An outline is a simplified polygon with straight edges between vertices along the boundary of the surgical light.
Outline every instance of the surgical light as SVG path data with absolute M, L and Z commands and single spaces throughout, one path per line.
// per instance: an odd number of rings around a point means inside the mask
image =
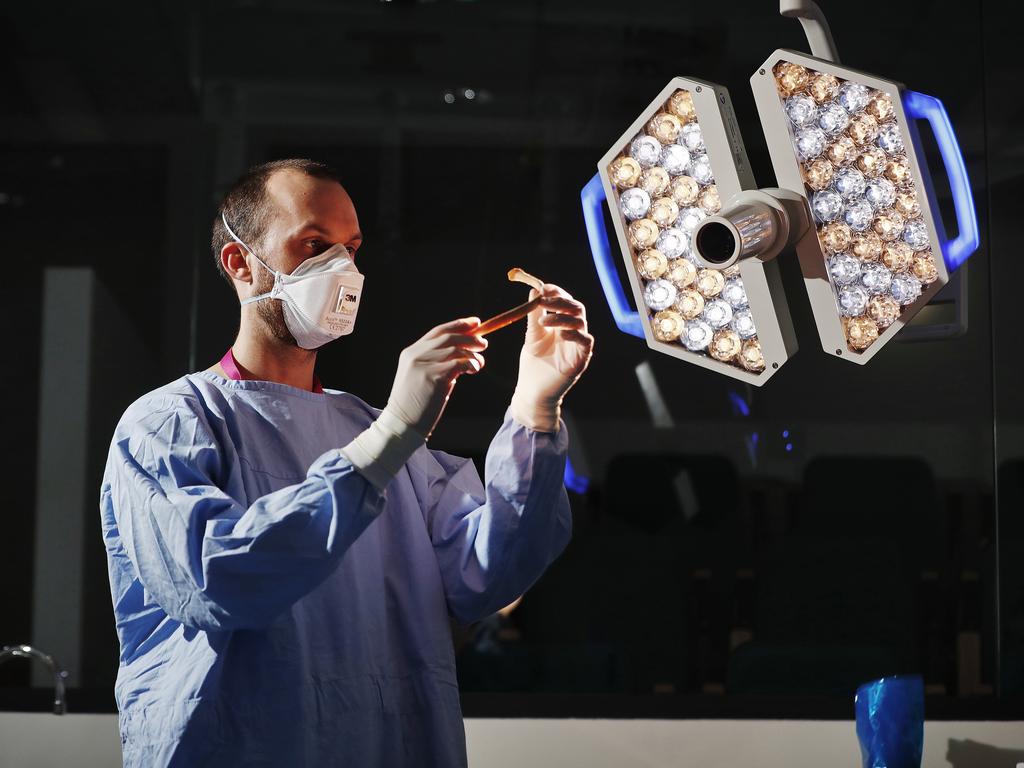
M 949 280 L 950 276 L 979 245 L 978 228 L 964 163 L 947 114 L 938 99 L 905 89 L 901 84 L 840 65 L 824 18 L 812 2 L 783 0 L 783 13 L 802 18 L 814 55 L 777 49 L 752 76 L 751 85 L 779 184 L 805 195 L 814 218 L 814 228 L 795 244 L 821 343 L 826 352 L 862 364 L 871 359 Z M 953 196 L 958 232 L 953 240 L 946 237 L 915 122 L 926 119 L 935 135 Z
M 827 22 L 812 0 L 780 0 L 780 13 L 801 20 L 814 55 L 777 50 L 750 79 L 780 189 L 756 189 L 726 88 L 704 80 L 675 77 L 598 163 L 598 172 L 583 189 L 582 200 L 590 245 L 602 287 L 619 330 L 644 338 L 652 349 L 755 385 L 762 385 L 797 349 L 775 257 L 789 245 L 795 245 L 822 345 L 828 353 L 864 364 L 949 281 L 949 276 L 978 246 L 977 222 L 963 161 L 946 112 L 937 99 L 904 89 L 900 84 L 840 66 Z M 937 141 L 953 194 L 958 230 L 957 238 L 946 239 L 914 120 L 928 120 Z M 604 223 L 603 202 L 607 204 L 637 311 L 632 308 L 623 288 Z
M 795 216 L 794 233 L 808 228 L 801 198 L 778 189 L 787 202 L 751 189 L 754 184 L 727 91 L 721 85 L 677 76 L 655 98 L 598 164 L 598 173 L 583 190 L 582 198 L 590 241 L 600 279 L 620 330 L 644 337 L 652 349 L 756 385 L 764 383 L 795 351 L 795 342 L 774 256 L 783 248 Z M 602 203 L 607 200 L 625 270 L 639 311 L 631 310 L 618 276 L 604 224 Z

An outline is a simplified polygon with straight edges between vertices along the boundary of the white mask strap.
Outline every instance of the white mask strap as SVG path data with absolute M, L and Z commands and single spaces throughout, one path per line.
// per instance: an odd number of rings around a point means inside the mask
M 279 276 L 279 272 L 269 267 L 258 255 L 254 250 L 243 241 L 238 236 L 232 229 L 228 223 L 223 212 L 222 214 L 222 221 L 227 231 L 234 241 L 243 246 L 265 269 L 273 274 L 276 286 Z M 240 304 L 245 305 L 272 296 L 271 292 L 241 300 Z

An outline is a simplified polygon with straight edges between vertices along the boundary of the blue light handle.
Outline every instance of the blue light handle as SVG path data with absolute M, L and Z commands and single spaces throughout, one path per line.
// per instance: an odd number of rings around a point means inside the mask
M 949 182 L 953 198 L 958 231 L 957 237 L 951 240 L 947 239 L 941 243 L 944 261 L 948 270 L 951 274 L 978 248 L 980 241 L 978 222 L 969 180 L 961 151 L 948 115 L 941 101 L 937 98 L 913 91 L 904 91 L 903 96 L 904 109 L 910 118 L 927 120 L 935 136 Z
M 606 195 L 598 173 L 582 188 L 581 199 L 588 237 L 592 254 L 602 288 L 616 324 L 621 331 L 643 339 L 644 335 L 638 312 L 630 307 L 614 263 L 603 216 L 603 205 Z

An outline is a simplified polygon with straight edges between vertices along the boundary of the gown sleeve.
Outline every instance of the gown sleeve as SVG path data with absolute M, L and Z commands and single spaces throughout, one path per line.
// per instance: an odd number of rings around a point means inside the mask
M 226 476 L 239 470 L 226 459 L 197 400 L 184 396 L 157 405 L 136 404 L 122 417 L 111 444 L 101 494 L 101 506 L 112 513 L 125 551 L 147 595 L 171 618 L 199 630 L 222 630 L 264 627 L 330 574 L 345 551 L 382 510 L 386 496 L 367 481 L 338 450 L 329 450 L 311 465 L 304 480 L 261 497 L 247 507 L 224 491 Z
M 507 411 L 503 423 L 489 446 L 485 463 L 485 485 L 471 460 L 432 450 L 426 452 L 424 512 L 443 581 L 450 614 L 458 621 L 469 624 L 490 615 L 523 594 L 566 547 L 571 536 L 572 518 L 563 479 L 569 435 L 563 421 L 557 433 L 536 432 L 516 422 Z

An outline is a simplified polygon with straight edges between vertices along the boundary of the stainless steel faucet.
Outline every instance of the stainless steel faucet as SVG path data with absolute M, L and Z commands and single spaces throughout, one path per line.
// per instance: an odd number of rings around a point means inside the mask
M 22 645 L 5 646 L 0 651 L 0 664 L 12 658 L 38 659 L 50 669 L 54 679 L 55 695 L 53 710 L 54 714 L 61 715 L 66 714 L 65 683 L 68 673 L 60 667 L 53 657 L 34 647 L 22 644 Z

